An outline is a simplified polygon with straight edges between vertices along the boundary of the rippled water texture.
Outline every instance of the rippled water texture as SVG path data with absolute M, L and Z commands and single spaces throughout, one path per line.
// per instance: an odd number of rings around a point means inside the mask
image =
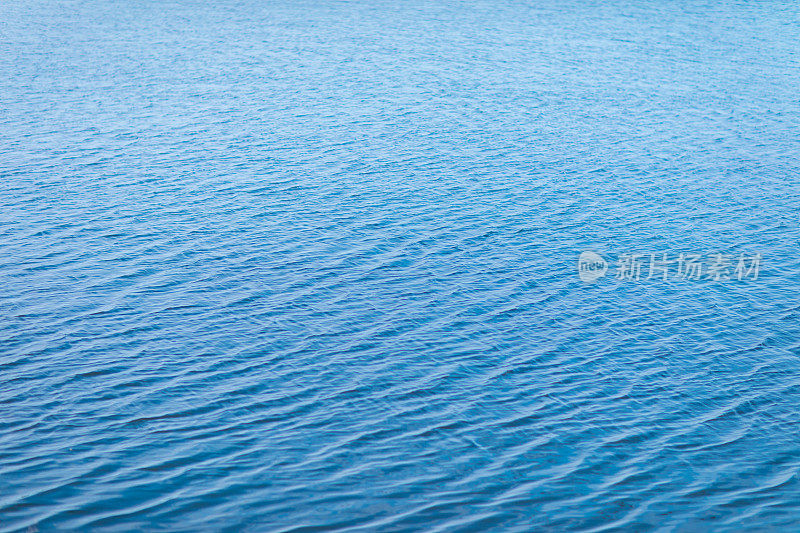
M 687 531 L 800 531 L 800 44 L 800 5 L 789 2 L 385 2 L 2 0 L 0 12 L 0 530 L 455 531 Z M 758 280 L 617 279 L 613 273 L 619 253 L 762 253 Z M 612 264 L 607 276 L 590 285 L 578 280 L 577 257 L 582 250 L 595 250 Z

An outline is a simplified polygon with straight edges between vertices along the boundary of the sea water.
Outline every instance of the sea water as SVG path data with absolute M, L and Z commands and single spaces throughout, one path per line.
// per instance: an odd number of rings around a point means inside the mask
M 0 530 L 146 531 L 531 531 L 723 531 L 800 529 L 800 63 L 800 7 L 793 2 L 509 1 L 4 0 L 0 5 Z

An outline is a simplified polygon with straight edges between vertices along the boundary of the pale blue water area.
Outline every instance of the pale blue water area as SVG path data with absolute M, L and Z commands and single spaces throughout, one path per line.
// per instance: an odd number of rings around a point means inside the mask
M 0 12 L 0 531 L 800 531 L 800 5 L 793 2 L 274 1 L 2 0 Z M 650 254 L 730 254 L 729 280 L 647 277 Z M 607 275 L 590 284 L 578 279 L 577 257 L 592 249 L 610 263 Z M 617 279 L 620 254 L 646 254 L 641 279 Z M 740 254 L 762 256 L 758 271 L 739 280 L 735 268 Z

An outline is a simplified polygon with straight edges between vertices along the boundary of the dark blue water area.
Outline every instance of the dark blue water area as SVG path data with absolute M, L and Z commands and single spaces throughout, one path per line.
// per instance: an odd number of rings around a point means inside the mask
M 800 531 L 800 6 L 794 2 L 389 1 L 5 0 L 0 4 L 0 531 Z M 582 282 L 577 257 L 586 250 L 601 257 L 592 273 L 605 276 Z M 651 254 L 668 254 L 669 276 L 650 275 Z M 702 255 L 702 276 L 684 276 L 690 254 Z M 624 268 L 627 254 L 641 254 L 641 277 Z M 726 266 L 714 277 L 710 258 L 720 253 Z

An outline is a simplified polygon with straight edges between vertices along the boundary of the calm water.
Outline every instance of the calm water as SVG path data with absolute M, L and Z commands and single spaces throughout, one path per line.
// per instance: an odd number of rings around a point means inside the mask
M 800 5 L 790 2 L 581 2 L 287 1 L 3 0 L 0 17 L 0 530 L 453 531 L 685 531 L 800 531 Z M 616 279 L 620 253 L 762 254 L 758 279 L 644 279 Z M 609 273 L 592 285 L 578 280 L 577 256 L 592 249 L 609 261 Z

